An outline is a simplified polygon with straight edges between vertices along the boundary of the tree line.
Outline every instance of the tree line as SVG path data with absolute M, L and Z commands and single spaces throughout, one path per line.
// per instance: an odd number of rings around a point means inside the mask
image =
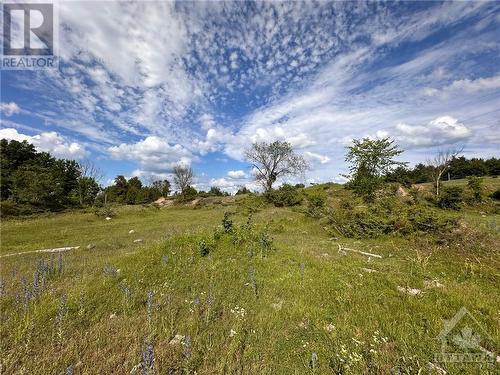
M 500 158 L 488 158 L 490 159 L 474 158 L 468 159 L 463 156 L 455 156 L 450 160 L 442 178 L 446 180 L 451 179 L 451 180 L 460 179 L 473 176 L 479 177 L 486 176 L 496 176 L 500 175 Z M 386 175 L 387 182 L 398 182 L 404 185 L 418 184 L 419 183 L 433 182 L 433 176 L 435 165 L 419 163 L 412 168 L 408 168 L 403 166 L 397 168 Z
M 150 185 L 146 186 L 136 176 L 128 180 L 123 176 L 117 176 L 113 185 L 103 188 L 99 183 L 103 173 L 92 163 L 87 161 L 77 162 L 73 160 L 59 159 L 52 156 L 46 152 L 38 152 L 34 146 L 26 141 L 21 142 L 14 140 L 1 139 L 0 146 L 1 178 L 0 183 L 1 210 L 2 216 L 11 215 L 28 214 L 47 210 L 52 211 L 57 211 L 68 208 L 103 205 L 106 201 L 127 204 L 150 203 L 162 196 L 167 196 L 170 192 L 170 183 L 166 180 L 152 181 Z
M 147 186 L 137 177 L 127 178 L 122 175 L 116 177 L 113 184 L 104 188 L 98 184 L 103 175 L 96 166 L 89 162 L 77 162 L 72 160 L 58 159 L 45 152 L 37 152 L 34 146 L 25 141 L 21 142 L 1 139 L 1 179 L 0 190 L 2 205 L 2 214 L 10 210 L 15 214 L 15 208 L 23 207 L 29 210 L 60 210 L 65 208 L 101 205 L 108 203 L 131 204 L 145 204 L 153 202 L 159 198 L 171 195 L 173 186 L 167 179 L 151 181 Z M 500 159 L 464 158 L 457 149 L 439 153 L 425 164 L 420 163 L 412 168 L 407 167 L 407 163 L 395 160 L 403 151 L 389 138 L 375 140 L 365 138 L 357 140 L 347 147 L 346 160 L 349 165 L 349 170 L 347 186 L 370 201 L 383 182 L 396 182 L 409 186 L 413 184 L 428 182 L 434 183 L 436 195 L 439 195 L 440 182 L 444 179 L 458 179 L 471 176 L 497 176 L 500 172 Z M 270 143 L 254 143 L 245 153 L 246 158 L 253 168 L 255 181 L 262 186 L 264 193 L 269 194 L 278 179 L 288 176 L 302 176 L 309 167 L 304 158 L 295 152 L 291 145 L 283 140 Z M 191 167 L 179 165 L 173 168 L 173 182 L 176 188 L 174 196 L 179 202 L 186 202 L 198 197 L 230 195 L 217 187 L 212 187 L 206 192 L 196 190 L 193 186 L 195 176 Z M 251 192 L 245 187 L 241 187 L 236 194 L 245 194 Z

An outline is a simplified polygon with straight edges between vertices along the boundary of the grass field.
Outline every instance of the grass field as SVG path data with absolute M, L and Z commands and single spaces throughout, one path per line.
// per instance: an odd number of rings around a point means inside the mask
M 442 243 L 427 235 L 417 234 L 405 237 L 387 235 L 372 239 L 333 238 L 321 221 L 306 216 L 301 208 L 278 208 L 267 206 L 255 212 L 249 225 L 246 210 L 237 203 L 226 207 L 173 207 L 160 210 L 146 207 L 120 207 L 115 218 L 108 221 L 91 213 L 76 212 L 19 220 L 10 220 L 2 222 L 1 374 L 174 374 L 181 373 L 214 374 L 425 374 L 446 372 L 452 374 L 496 374 L 500 370 L 499 363 L 441 363 L 434 358 L 441 350 L 440 334 L 444 320 L 450 320 L 463 306 L 472 314 L 468 325 L 481 335 L 481 347 L 495 357 L 500 354 L 500 270 L 498 216 L 475 208 L 443 214 L 459 217 L 467 234 L 457 232 L 453 241 Z M 61 254 L 33 253 L 29 251 L 64 246 L 81 246 Z M 232 213 L 233 227 L 226 233 L 221 224 L 225 211 Z M 344 248 L 375 254 L 367 256 Z

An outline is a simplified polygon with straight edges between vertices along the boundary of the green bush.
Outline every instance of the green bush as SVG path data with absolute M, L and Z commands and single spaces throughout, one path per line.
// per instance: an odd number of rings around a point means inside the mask
M 114 217 L 116 216 L 116 212 L 110 207 L 108 206 L 106 206 L 95 210 L 94 213 L 96 216 L 101 217 Z
M 440 208 L 446 209 L 450 209 L 459 210 L 460 206 L 463 201 L 463 188 L 456 186 L 451 186 L 453 187 L 448 187 L 443 190 L 439 198 L 438 204 Z
M 499 188 L 489 196 L 491 197 L 491 198 L 495 200 L 500 200 L 500 188 Z
M 241 197 L 236 200 L 239 211 L 245 214 L 251 214 L 257 212 L 262 209 L 268 206 L 270 204 L 265 197 L 261 194 L 249 193 Z
M 0 217 L 4 218 L 4 217 L 27 216 L 44 212 L 44 209 L 28 204 L 17 203 L 11 200 L 5 200 L 0 202 Z
M 176 201 L 179 203 L 184 203 L 189 202 L 193 200 L 197 197 L 197 193 L 196 189 L 190 186 L 187 186 L 181 193 L 176 195 Z
M 329 209 L 326 214 L 327 222 L 336 232 L 347 237 L 354 238 L 375 238 L 384 235 L 408 235 L 414 233 L 425 232 L 437 234 L 448 231 L 456 226 L 456 221 L 451 219 L 445 218 L 436 214 L 433 208 L 422 206 L 410 205 L 399 199 L 394 197 L 387 197 L 367 206 L 355 206 L 352 204 L 347 204 L 345 200 L 340 203 L 338 208 Z
M 308 194 L 306 198 L 307 200 L 307 215 L 311 217 L 317 218 L 322 216 L 323 212 L 326 202 L 326 193 L 318 191 L 313 192 Z
M 483 178 L 474 176 L 472 177 L 468 177 L 467 187 L 472 193 L 472 198 L 474 202 L 480 202 L 483 200 L 484 196 Z
M 294 206 L 300 204 L 302 200 L 302 196 L 298 189 L 294 186 L 287 184 L 283 184 L 279 189 L 271 191 L 266 193 L 266 197 L 269 202 L 274 204 L 277 207 L 285 207 Z
M 214 250 L 215 247 L 213 243 L 209 241 L 203 240 L 201 240 L 199 244 L 199 251 L 201 256 L 204 257 L 208 255 L 209 255 L 210 252 Z
M 222 222 L 222 223 L 225 233 L 232 233 L 233 229 L 233 222 L 229 217 L 229 213 L 225 211 L 224 216 Z

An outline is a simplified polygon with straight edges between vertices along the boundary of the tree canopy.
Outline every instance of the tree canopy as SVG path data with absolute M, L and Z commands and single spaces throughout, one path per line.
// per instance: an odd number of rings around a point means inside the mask
M 364 138 L 359 140 L 355 139 L 348 149 L 345 160 L 350 164 L 349 168 L 350 174 L 350 184 L 357 193 L 369 200 L 373 199 L 373 195 L 383 181 L 383 176 L 387 174 L 397 167 L 405 166 L 406 163 L 394 159 L 403 152 L 390 138 L 376 139 Z
M 34 146 L 25 141 L 21 142 L 10 140 L 2 139 L 0 144 L 1 170 L 1 200 L 8 200 L 18 204 L 31 206 L 41 209 L 58 210 L 79 205 L 92 204 L 99 190 L 99 186 L 93 178 L 86 176 L 82 176 L 80 165 L 74 160 L 59 159 L 52 157 L 49 153 L 36 151 Z
M 304 173 L 308 166 L 303 157 L 295 153 L 290 143 L 283 141 L 276 141 L 269 144 L 264 142 L 253 143 L 250 149 L 245 152 L 246 159 L 252 164 L 254 171 L 254 176 L 257 182 L 263 187 L 266 192 L 270 191 L 278 178 L 286 176 L 297 175 Z
M 174 182 L 177 188 L 182 194 L 185 190 L 192 185 L 194 177 L 194 173 L 191 167 L 189 167 L 182 165 L 175 166 L 173 171 L 174 175 Z

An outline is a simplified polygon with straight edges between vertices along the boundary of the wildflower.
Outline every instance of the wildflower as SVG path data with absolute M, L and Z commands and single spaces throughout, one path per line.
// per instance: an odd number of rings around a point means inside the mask
M 237 306 L 234 307 L 234 308 L 230 310 L 236 317 L 240 319 L 244 319 L 245 315 L 246 315 L 246 311 L 244 308 Z
M 152 344 L 146 342 L 143 347 L 142 354 L 141 367 L 140 365 L 141 370 L 141 374 L 146 375 L 151 375 L 156 374 L 155 361 L 154 349 Z

